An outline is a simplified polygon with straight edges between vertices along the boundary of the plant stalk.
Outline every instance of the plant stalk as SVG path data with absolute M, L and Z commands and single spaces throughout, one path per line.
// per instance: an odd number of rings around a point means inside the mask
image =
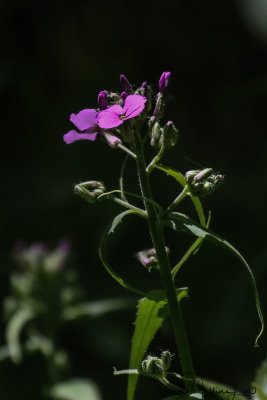
M 139 147 L 136 160 L 139 179 L 142 194 L 144 198 L 144 202 L 147 212 L 148 217 L 147 220 L 153 244 L 155 248 L 158 262 L 159 264 L 162 283 L 166 293 L 175 339 L 182 370 L 183 376 L 185 379 L 186 391 L 191 392 L 196 391 L 197 389 L 192 359 L 189 346 L 184 324 L 181 308 L 177 298 L 175 287 L 172 278 L 170 265 L 166 251 L 162 227 L 155 208 L 152 202 L 147 200 L 152 198 L 151 189 L 147 171 L 146 170 L 144 155 L 142 146 Z

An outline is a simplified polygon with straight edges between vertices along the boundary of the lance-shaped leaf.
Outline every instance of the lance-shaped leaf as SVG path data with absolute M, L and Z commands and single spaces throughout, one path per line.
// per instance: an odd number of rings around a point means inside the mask
M 139 369 L 147 349 L 159 328 L 160 328 L 164 319 L 169 313 L 165 291 L 159 290 L 154 290 L 146 294 L 148 295 L 139 301 L 136 320 L 135 323 L 135 329 L 132 341 L 132 346 L 131 351 L 129 368 L 130 370 Z M 135 374 L 130 374 L 128 380 L 128 385 L 127 400 L 133 400 L 138 379 L 139 376 Z M 187 295 L 187 290 L 184 288 L 180 289 L 177 289 L 178 300 L 180 300 Z
M 132 214 L 136 214 L 136 212 L 132 210 L 128 210 L 126 211 L 121 213 L 115 217 L 110 228 L 104 232 L 100 242 L 99 251 L 101 261 L 106 270 L 120 285 L 136 294 L 142 295 L 143 297 L 144 293 L 143 292 L 135 288 L 129 284 L 116 273 L 112 268 L 108 260 L 107 253 L 107 242 L 110 234 L 113 233 L 119 224 L 126 215 Z
M 177 231 L 183 231 L 196 236 L 207 240 L 226 249 L 235 255 L 241 262 L 245 267 L 249 275 L 251 281 L 255 299 L 256 306 L 261 325 L 261 329 L 255 341 L 255 347 L 259 346 L 258 345 L 258 341 L 263 332 L 264 328 L 264 322 L 260 304 L 258 292 L 255 279 L 251 269 L 246 261 L 240 253 L 228 242 L 215 233 L 208 229 L 202 226 L 185 215 L 177 212 L 174 212 L 167 215 L 163 222 Z

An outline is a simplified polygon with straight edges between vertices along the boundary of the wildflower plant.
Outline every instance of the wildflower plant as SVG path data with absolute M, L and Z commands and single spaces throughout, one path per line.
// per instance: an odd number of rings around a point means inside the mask
M 173 392 L 169 400 L 183 399 L 191 397 L 200 398 L 202 395 L 198 378 L 195 372 L 182 312 L 181 301 L 187 294 L 187 288 L 176 288 L 176 281 L 178 273 L 189 257 L 196 254 L 203 241 L 207 240 L 228 250 L 241 262 L 247 271 L 251 281 L 261 328 L 255 342 L 256 347 L 263 331 L 264 325 L 255 279 L 249 266 L 241 254 L 227 241 L 209 229 L 210 219 L 204 212 L 201 199 L 215 191 L 223 181 L 223 175 L 215 173 L 212 168 L 188 171 L 184 174 L 169 166 L 162 164 L 161 159 L 178 143 L 178 130 L 172 121 L 164 121 L 164 113 L 169 101 L 170 86 L 172 77 L 170 72 L 164 72 L 160 78 L 156 95 L 146 81 L 140 87 L 134 88 L 124 75 L 120 75 L 121 93 L 110 93 L 105 90 L 98 94 L 98 108 L 85 109 L 76 114 L 71 114 L 70 120 L 81 132 L 71 131 L 64 135 L 64 141 L 68 144 L 78 140 L 102 140 L 114 149 L 121 150 L 127 154 L 119 175 L 119 187 L 107 192 L 103 182 L 89 181 L 75 185 L 75 192 L 88 202 L 111 200 L 126 209 L 114 218 L 110 227 L 104 232 L 99 249 L 101 260 L 105 268 L 115 281 L 126 289 L 143 297 L 139 300 L 130 358 L 129 369 L 115 372 L 115 374 L 129 373 L 128 383 L 127 400 L 133 400 L 139 376 L 147 376 L 160 382 Z M 160 276 L 162 285 L 160 289 L 151 288 L 150 293 L 144 293 L 138 288 L 134 287 L 119 275 L 112 267 L 107 255 L 107 246 L 110 236 L 116 231 L 119 224 L 132 214 L 145 220 L 152 240 L 151 249 L 140 250 L 135 256 L 148 271 L 155 270 Z M 159 356 L 144 356 L 153 338 L 167 316 L 171 320 L 174 340 L 180 364 L 172 367 L 176 372 L 170 372 L 172 355 L 166 350 Z M 155 169 L 176 180 L 178 193 L 172 202 L 165 208 L 155 201 L 151 186 L 151 175 Z M 170 249 L 166 246 L 164 232 L 168 228 L 180 233 L 184 232 L 194 237 L 194 241 L 186 252 L 175 265 L 170 265 L 169 254 Z M 128 157 L 135 163 L 140 189 L 140 193 L 130 193 L 125 190 L 124 173 Z M 178 211 L 180 204 L 185 198 L 190 198 L 198 216 L 198 222 Z M 153 147 L 154 155 L 151 160 L 147 161 L 148 155 Z M 135 199 L 142 199 L 143 208 L 137 206 Z M 173 384 L 174 379 L 180 381 Z
M 25 358 L 32 354 L 39 354 L 45 362 L 45 387 L 40 388 L 40 394 L 50 399 L 59 399 L 74 400 L 78 397 L 93 400 L 101 400 L 99 389 L 91 379 L 71 376 L 71 357 L 61 344 L 63 330 L 67 324 L 72 324 L 81 318 L 86 318 L 90 320 L 101 317 L 107 313 L 132 307 L 132 301 L 124 298 L 103 299 L 90 301 L 86 298 L 84 289 L 79 282 L 77 272 L 69 267 L 70 255 L 70 243 L 68 239 L 62 239 L 54 250 L 49 250 L 45 244 L 40 242 L 27 246 L 21 241 L 16 244 L 13 257 L 18 267 L 10 274 L 10 291 L 4 302 L 4 317 L 6 324 L 6 345 L 0 347 L 0 361 L 11 360 L 14 365 L 22 364 Z

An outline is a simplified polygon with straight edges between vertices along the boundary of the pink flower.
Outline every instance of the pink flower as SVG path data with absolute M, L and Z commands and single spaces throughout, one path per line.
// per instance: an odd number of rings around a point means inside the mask
M 95 141 L 96 137 L 100 130 L 97 123 L 97 113 L 95 109 L 85 109 L 80 111 L 80 112 L 76 114 L 72 113 L 70 116 L 70 121 L 82 132 L 77 132 L 76 130 L 72 130 L 65 134 L 63 138 L 65 143 L 69 144 L 76 141 L 81 140 L 86 140 Z
M 130 95 L 125 98 L 124 108 L 119 105 L 114 105 L 98 113 L 97 118 L 98 123 L 99 127 L 105 129 L 109 129 L 114 128 L 120 126 L 123 122 L 127 120 L 135 117 L 139 115 L 143 110 L 145 106 L 145 102 L 148 100 L 144 96 L 138 95 Z

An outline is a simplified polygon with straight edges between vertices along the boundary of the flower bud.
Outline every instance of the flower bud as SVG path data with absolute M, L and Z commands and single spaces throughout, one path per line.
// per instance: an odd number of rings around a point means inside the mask
M 157 96 L 155 108 L 153 114 L 154 117 L 158 119 L 162 118 L 165 108 L 166 105 L 163 94 L 160 91 Z
M 194 195 L 201 197 L 203 197 L 211 193 L 217 189 L 224 180 L 224 176 L 220 174 L 214 174 L 212 168 L 207 168 L 200 170 L 188 171 L 185 176 L 190 192 Z
M 154 375 L 158 375 L 163 376 L 164 374 L 164 370 L 162 364 L 162 360 L 159 358 L 151 356 L 149 356 L 142 362 L 141 366 L 142 372 L 145 374 Z
M 107 99 L 108 91 L 104 90 L 105 91 L 100 91 L 98 97 L 98 103 L 100 110 L 103 110 L 107 108 Z
M 120 96 L 121 96 L 121 98 L 123 101 L 123 103 L 128 95 L 125 91 L 123 91 Z
M 107 95 L 107 99 L 109 104 L 118 104 L 120 101 L 120 95 L 117 93 L 112 92 Z
M 123 90 L 124 91 L 128 93 L 132 91 L 132 87 L 128 80 L 127 79 L 124 75 L 120 75 L 120 83 Z
M 150 138 L 151 136 L 151 142 L 150 142 L 152 147 L 160 148 L 161 147 L 160 142 L 161 132 L 161 128 L 159 122 L 155 121 L 151 129 Z M 151 119 L 153 118 L 152 116 Z
M 108 144 L 111 148 L 117 148 L 119 144 L 123 144 L 122 143 L 121 139 L 120 139 L 117 137 L 106 132 L 105 132 L 103 136 L 104 136 Z
M 166 95 L 168 91 L 171 80 L 171 72 L 163 72 L 159 80 L 159 91 L 164 95 Z
M 152 269 L 157 269 L 159 268 L 158 264 L 158 260 L 157 260 L 155 248 L 150 248 L 152 249 L 146 249 L 141 251 L 136 254 L 136 257 L 144 267 L 148 269 L 149 273 Z M 169 253 L 169 248 L 167 247 L 165 247 L 166 252 Z
M 162 364 L 164 371 L 165 372 L 169 370 L 171 363 L 172 354 L 168 351 L 163 351 L 161 354 L 161 358 Z
M 175 146 L 178 140 L 178 136 L 179 137 L 177 128 L 175 127 L 172 121 L 168 121 L 166 125 L 163 127 L 160 142 L 161 146 L 163 146 L 169 149 Z
M 74 192 L 78 195 L 83 198 L 90 203 L 93 203 L 97 201 L 98 197 L 104 193 L 105 192 L 105 188 L 103 184 L 103 183 L 96 181 L 89 181 L 79 184 L 74 187 Z

